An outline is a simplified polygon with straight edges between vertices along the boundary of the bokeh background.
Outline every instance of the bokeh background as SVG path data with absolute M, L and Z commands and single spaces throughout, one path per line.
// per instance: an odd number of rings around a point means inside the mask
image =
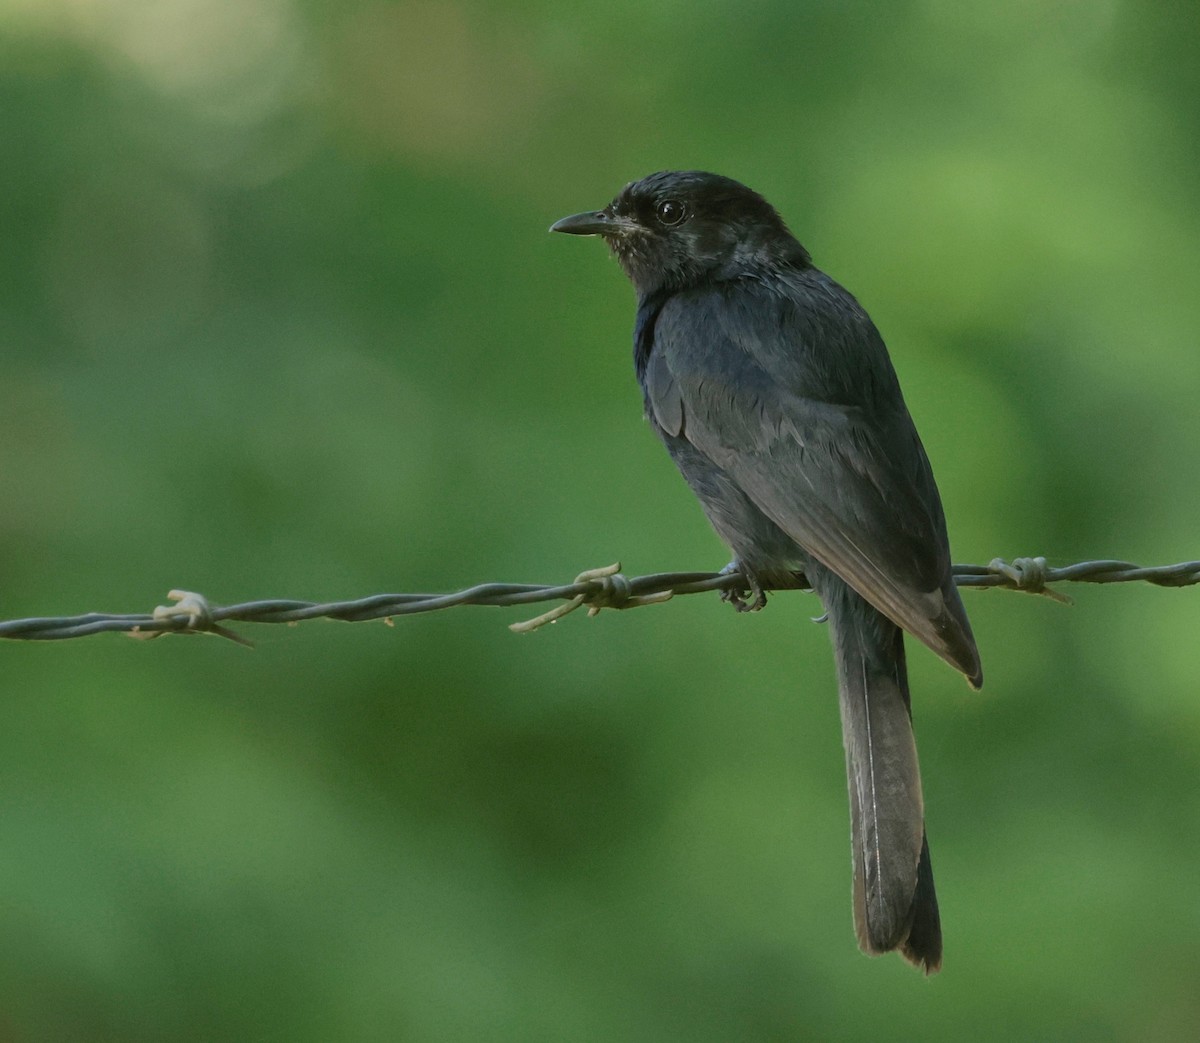
M 735 176 L 768 195 L 822 265 L 856 292 L 884 331 L 943 490 L 957 562 L 1044 553 L 1054 565 L 1103 556 L 1159 564 L 1199 557 L 1200 21 L 1188 5 L 1141 0 L 854 3 L 405 3 L 281 0 L 3 0 L 0 20 L 0 618 L 149 609 L 181 586 L 223 603 L 272 596 L 329 599 L 493 581 L 558 582 L 619 558 L 629 573 L 720 567 L 724 552 L 643 420 L 629 357 L 633 294 L 599 243 L 546 235 L 557 216 L 602 205 L 627 181 L 659 168 L 702 167 Z M 1075 607 L 1006 592 L 966 593 L 988 678 L 980 695 L 923 649 L 910 655 L 931 838 L 946 933 L 946 970 L 926 981 L 895 957 L 869 961 L 853 945 L 845 782 L 832 665 L 813 597 L 786 593 L 755 617 L 738 617 L 711 595 L 512 636 L 520 612 L 469 608 L 382 624 L 244 628 L 256 649 L 199 637 L 139 643 L 116 636 L 0 647 L 0 1040 L 287 1040 L 291 1041 L 1190 1040 L 1200 1035 L 1200 694 L 1196 687 L 1200 592 L 1131 586 L 1074 588 Z

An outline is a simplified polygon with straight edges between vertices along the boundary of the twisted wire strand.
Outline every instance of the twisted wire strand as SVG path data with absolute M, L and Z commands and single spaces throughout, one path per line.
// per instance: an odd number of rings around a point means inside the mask
M 393 617 L 470 605 L 513 607 L 552 601 L 564 602 L 541 615 L 510 625 L 515 632 L 526 632 L 542 627 L 585 605 L 592 616 L 604 608 L 621 609 L 659 603 L 676 596 L 712 591 L 743 591 L 748 585 L 741 573 L 685 572 L 660 573 L 631 578 L 622 575 L 619 563 L 580 573 L 572 583 L 557 585 L 486 583 L 449 593 L 378 594 L 353 600 L 333 602 L 269 599 L 224 606 L 210 604 L 203 595 L 184 591 L 170 591 L 172 603 L 141 614 L 90 613 L 64 617 L 40 617 L 0 622 L 0 638 L 14 640 L 60 640 L 118 631 L 146 639 L 169 633 L 208 633 L 249 646 L 246 638 L 222 625 L 227 622 L 289 624 L 322 617 L 350 623 L 382 619 L 390 623 Z M 995 558 L 987 565 L 954 565 L 954 580 L 960 587 L 1013 589 L 1070 602 L 1050 584 L 1067 582 L 1090 583 L 1147 582 L 1158 586 L 1181 587 L 1200 583 L 1200 560 L 1150 568 L 1119 560 L 1086 561 L 1058 568 L 1049 566 L 1044 558 L 1017 558 L 1010 562 Z M 806 589 L 804 574 L 795 573 L 791 584 L 766 589 Z

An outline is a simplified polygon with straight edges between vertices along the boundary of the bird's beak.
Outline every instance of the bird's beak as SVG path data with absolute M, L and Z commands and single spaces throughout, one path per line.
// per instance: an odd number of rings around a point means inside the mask
M 606 210 L 581 213 L 562 218 L 551 226 L 550 231 L 579 235 L 598 235 L 608 237 L 628 234 L 637 227 L 635 222 L 612 214 Z

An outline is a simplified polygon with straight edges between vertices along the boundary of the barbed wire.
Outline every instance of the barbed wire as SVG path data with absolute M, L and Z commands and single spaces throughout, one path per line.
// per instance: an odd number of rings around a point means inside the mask
M 261 600 L 226 606 L 213 605 L 201 594 L 175 590 L 167 595 L 175 603 L 141 614 L 88 613 L 69 617 L 40 617 L 0 622 L 0 638 L 14 640 L 59 640 L 120 631 L 147 640 L 167 633 L 214 634 L 250 647 L 250 641 L 221 624 L 228 622 L 292 624 L 319 617 L 353 623 L 381 619 L 390 625 L 393 617 L 445 609 L 461 605 L 520 606 L 556 600 L 564 603 L 531 619 L 509 625 L 514 632 L 530 632 L 585 606 L 591 616 L 605 608 L 624 609 L 664 602 L 676 596 L 717 590 L 735 595 L 749 586 L 741 572 L 671 572 L 629 578 L 622 574 L 619 563 L 580 573 L 572 583 L 560 585 L 486 583 L 448 594 L 380 594 L 354 600 L 322 603 L 280 599 Z M 1006 588 L 1050 597 L 1067 604 L 1071 600 L 1049 585 L 1062 582 L 1107 583 L 1142 581 L 1160 586 L 1179 587 L 1200 583 L 1200 560 L 1150 568 L 1115 560 L 1087 561 L 1055 569 L 1041 558 L 1015 558 L 1011 563 L 996 558 L 987 565 L 953 565 L 955 584 L 970 588 Z M 764 587 L 768 590 L 807 589 L 803 573 L 793 573 L 791 583 Z

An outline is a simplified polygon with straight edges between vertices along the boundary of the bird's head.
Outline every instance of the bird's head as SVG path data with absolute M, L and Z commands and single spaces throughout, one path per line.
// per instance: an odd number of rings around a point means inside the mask
M 737 278 L 766 270 L 809 265 L 809 255 L 791 235 L 776 211 L 764 198 L 737 181 L 710 172 L 657 172 L 629 185 L 605 208 L 560 219 L 550 231 L 603 237 L 641 296 L 663 289 L 674 290 L 708 280 Z

